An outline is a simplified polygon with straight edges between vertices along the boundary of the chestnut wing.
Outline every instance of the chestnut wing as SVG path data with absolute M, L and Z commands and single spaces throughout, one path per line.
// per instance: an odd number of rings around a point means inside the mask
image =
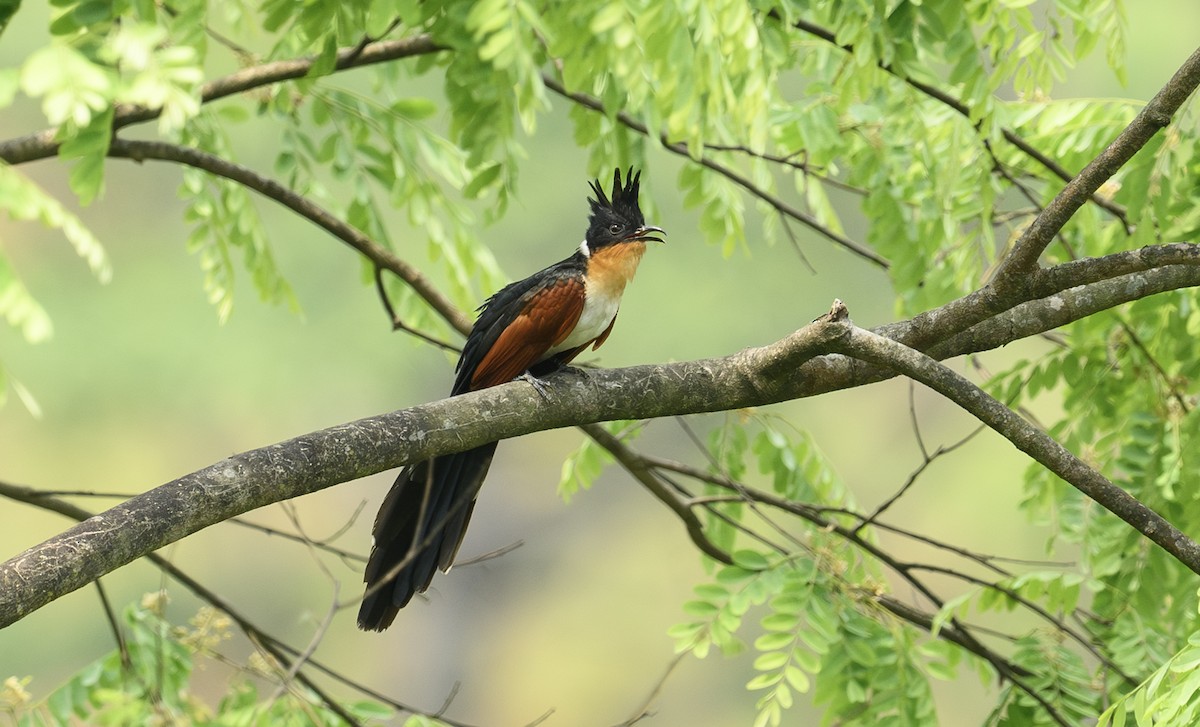
M 584 307 L 585 285 L 581 275 L 550 275 L 541 283 L 508 300 L 492 299 L 480 322 L 486 317 L 494 319 L 481 335 L 494 339 L 486 351 L 472 350 L 479 360 L 471 368 L 466 390 L 476 390 L 499 385 L 512 380 L 543 359 L 551 348 L 565 340 L 577 323 Z M 470 365 L 465 349 L 463 367 Z

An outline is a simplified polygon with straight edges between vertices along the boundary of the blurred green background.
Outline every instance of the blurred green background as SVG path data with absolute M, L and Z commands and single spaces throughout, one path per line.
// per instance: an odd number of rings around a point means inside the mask
M 56 324 L 52 341 L 31 347 L 10 329 L 0 327 L 0 362 L 37 397 L 44 415 L 36 420 L 13 398 L 0 411 L 0 480 L 42 488 L 138 493 L 240 451 L 354 419 L 442 397 L 450 386 L 452 359 L 391 330 L 358 259 L 336 239 L 259 199 L 281 269 L 293 286 L 303 314 L 261 304 L 248 284 L 241 285 L 231 319 L 222 326 L 204 296 L 197 261 L 184 251 L 178 169 L 165 164 L 111 161 L 105 197 L 79 213 L 107 247 L 115 267 L 112 284 L 100 286 L 56 232 L 0 220 L 0 244 Z M 461 552 L 466 558 L 523 540 L 523 546 L 504 556 L 436 579 L 426 601 L 413 603 L 386 634 L 363 634 L 354 628 L 354 607 L 341 611 L 316 657 L 398 699 L 432 711 L 461 683 L 447 714 L 468 723 L 520 725 L 554 709 L 549 725 L 610 725 L 624 720 L 641 704 L 674 655 L 667 632 L 704 571 L 679 522 L 617 468 L 567 505 L 554 495 L 562 460 L 582 439 L 568 429 L 503 443 Z M 669 244 L 651 248 L 623 304 L 620 325 L 593 361 L 607 367 L 715 356 L 774 341 L 825 311 L 833 297 L 844 299 L 858 325 L 873 326 L 892 320 L 887 278 L 802 230 L 799 243 L 815 274 L 790 247 L 753 244 L 728 259 L 694 235 L 696 212 L 682 209 L 673 181 L 681 162 L 661 152 L 651 158 L 643 194 L 654 199 Z M 966 548 L 1015 557 L 1044 558 L 1044 537 L 1015 511 L 1025 459 L 996 437 L 985 434 L 954 455 L 938 461 L 892 512 L 892 521 Z M 333 599 L 333 587 L 302 546 L 223 523 L 164 550 L 168 557 L 278 635 L 305 645 Z M 565 104 L 557 103 L 527 146 L 519 192 L 505 219 L 483 233 L 508 276 L 521 277 L 569 254 L 583 234 L 586 202 L 587 155 L 573 145 Z M 921 460 L 909 421 L 907 384 L 897 381 L 771 408 L 811 432 L 864 506 L 873 506 L 898 488 Z M 33 675 L 29 689 L 38 697 L 114 646 L 93 588 L 64 597 L 0 633 L 0 677 Z M 1098 56 L 1071 73 L 1054 95 L 1150 97 L 1192 49 L 1200 15 L 1194 1 L 1144 2 L 1130 7 L 1129 88 L 1121 89 Z M 744 690 L 753 654 L 682 661 L 656 703 L 656 725 L 749 723 L 755 695 Z M 325 538 L 359 515 L 338 545 L 365 554 L 375 509 L 394 476 L 386 473 L 296 500 L 299 520 L 310 537 Z M 200 603 L 145 563 L 137 563 L 104 579 L 114 603 L 125 604 L 166 585 L 173 599 L 170 617 L 182 623 Z M 1 502 L 0 557 L 9 557 L 67 527 L 66 520 L 21 504 Z M 26 3 L 0 42 L 2 64 L 11 67 L 46 40 L 47 8 Z M 916 392 L 922 433 L 931 448 L 964 435 L 974 422 L 923 392 Z M 979 680 L 968 675 L 941 688 L 943 725 L 979 724 Z M 674 421 L 655 421 L 636 447 L 699 464 L 701 457 Z M 238 131 L 239 162 L 270 174 L 277 130 L 256 121 Z M 0 118 L 0 137 L 9 138 L 44 127 L 37 108 L 17 103 Z M 61 164 L 48 160 L 21 168 L 74 209 Z M 428 268 L 424 239 L 395 216 L 401 257 Z M 360 591 L 360 566 L 332 563 L 342 601 L 353 601 Z M 982 357 L 992 371 L 1040 348 L 1028 342 Z M 215 664 L 201 674 L 206 695 L 218 699 L 230 672 Z M 250 513 L 254 522 L 292 527 L 280 506 Z M 788 715 L 788 724 L 803 724 L 820 712 L 800 705 Z M 688 420 L 701 433 L 724 422 L 716 415 Z M 421 79 L 412 92 L 438 95 L 437 79 Z M 242 660 L 250 647 L 233 641 L 227 651 Z M 97 511 L 116 501 L 87 499 L 80 503 Z

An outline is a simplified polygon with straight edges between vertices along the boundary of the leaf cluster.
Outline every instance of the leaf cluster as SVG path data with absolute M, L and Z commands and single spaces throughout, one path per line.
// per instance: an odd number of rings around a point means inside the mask
M 162 614 L 167 604 L 165 594 L 148 594 L 141 603 L 128 606 L 121 616 L 122 646 L 81 669 L 41 702 L 9 704 L 10 714 L 19 727 L 37 727 L 78 723 L 120 726 L 138 724 L 242 725 L 345 725 L 344 719 L 310 691 L 293 685 L 276 698 L 263 688 L 279 681 L 280 671 L 273 661 L 256 653 L 235 671 L 225 695 L 214 708 L 198 696 L 192 684 L 197 672 L 216 659 L 230 663 L 217 647 L 230 638 L 230 619 L 206 607 L 197 613 L 186 626 L 172 626 Z M 340 706 L 364 724 L 383 722 L 394 715 L 391 707 L 366 700 Z M 427 718 L 418 724 L 434 727 L 442 723 Z

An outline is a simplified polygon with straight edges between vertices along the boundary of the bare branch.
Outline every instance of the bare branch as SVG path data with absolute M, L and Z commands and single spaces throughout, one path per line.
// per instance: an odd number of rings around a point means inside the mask
M 601 427 L 595 424 L 589 424 L 581 427 L 598 445 L 606 450 L 636 479 L 652 494 L 676 514 L 679 519 L 683 522 L 692 541 L 702 552 L 721 563 L 732 565 L 734 560 L 708 538 L 699 519 L 690 509 L 687 503 L 683 501 L 658 479 L 658 474 L 651 470 L 641 458 L 637 457 L 617 438 Z
M 646 718 L 652 716 L 651 706 L 661 693 L 666 682 L 688 652 L 681 652 L 670 660 L 663 673 L 653 686 L 650 692 L 647 696 L 634 711 L 632 715 L 615 727 L 631 727 Z
M 94 584 L 104 612 L 106 620 L 111 631 L 118 651 L 122 668 L 128 672 L 132 664 L 126 641 L 118 618 L 101 580 L 97 579 Z
M 1000 291 L 994 286 L 988 286 L 907 320 L 881 326 L 875 332 L 922 351 L 947 350 L 951 353 L 935 355 L 938 359 L 983 349 L 961 349 L 951 343 L 955 336 L 990 318 L 999 316 L 1038 299 L 1050 299 L 1070 290 L 1079 304 L 1090 307 L 1092 312 L 1167 290 L 1194 285 L 1186 281 L 1191 275 L 1183 268 L 1200 265 L 1200 244 L 1172 243 L 1116 253 L 1098 258 L 1086 258 L 1031 272 L 1020 289 Z M 1026 308 L 1021 319 L 1036 311 L 1039 317 L 1057 318 L 1059 322 L 1038 327 L 1025 335 L 1041 333 L 1086 316 L 1077 314 L 1058 315 L 1059 299 L 1052 305 Z M 1122 294 L 1113 286 L 1087 286 L 1104 280 L 1114 284 L 1119 279 L 1131 289 Z M 1147 271 L 1158 268 L 1154 275 L 1124 275 Z M 1181 268 L 1169 273 L 1171 266 Z
M 725 476 L 715 476 L 692 467 L 646 455 L 632 454 L 652 467 L 669 469 L 738 493 L 737 498 L 764 504 L 795 515 L 817 527 L 835 534 L 887 566 L 924 597 L 940 609 L 944 602 L 924 583 L 913 574 L 917 566 L 899 561 L 863 536 L 858 528 L 844 527 L 825 517 L 817 508 L 754 489 Z M 1036 701 L 1060 724 L 1066 724 L 1046 699 L 1024 680 L 1032 674 L 981 643 L 971 632 L 972 628 L 952 617 L 937 633 L 938 637 L 954 643 L 990 663 L 1000 675 L 1027 693 Z M 933 616 L 894 598 L 871 589 L 870 599 L 901 619 L 926 630 L 932 632 Z
M 1173 115 L 1200 84 L 1200 49 L 1196 49 L 1169 81 L 1105 150 L 1072 179 L 1024 232 L 997 270 L 993 284 L 1001 288 L 1020 287 L 1030 271 L 1037 269 L 1040 255 L 1069 220 L 1117 170 L 1127 162 L 1161 129 L 1169 124 Z
M 393 331 L 402 331 L 414 336 L 440 349 L 457 354 L 461 352 L 461 346 L 436 338 L 405 323 L 396 312 L 388 294 L 383 276 L 383 268 L 376 266 L 374 276 L 377 290 L 381 303 L 391 322 Z
M 311 559 L 329 582 L 331 587 L 331 602 L 325 616 L 318 625 L 308 645 L 292 662 L 280 676 L 280 682 L 266 701 L 266 705 L 272 705 L 288 691 L 304 665 L 310 661 L 326 635 L 338 610 L 339 581 L 326 566 L 319 556 L 316 543 L 306 534 L 292 502 L 283 503 L 283 508 L 289 519 L 307 547 Z
M 1200 285 L 1200 265 L 1168 265 L 1150 271 L 1130 273 L 1087 285 L 1081 285 L 1016 306 L 929 347 L 925 352 L 937 360 L 993 349 L 1005 343 L 1045 332 L 1123 304 L 1173 290 Z M 886 334 L 890 326 L 884 326 L 876 332 Z
M 836 339 L 836 344 L 843 353 L 891 368 L 923 383 L 958 404 L 1048 469 L 1130 525 L 1194 572 L 1200 575 L 1200 545 L 1067 450 L 1055 440 L 957 373 L 919 352 L 855 326 L 849 336 Z
M 357 251 L 376 265 L 392 272 L 402 279 L 443 318 L 461 331 L 469 330 L 471 321 L 418 270 L 390 251 L 378 245 L 366 235 L 318 205 L 310 199 L 291 190 L 280 183 L 257 173 L 243 166 L 201 150 L 171 143 L 154 141 L 135 141 L 116 138 L 111 142 L 109 156 L 129 159 L 139 162 L 149 159 L 174 162 L 197 168 L 239 183 L 283 205 L 322 228 Z
M 292 663 L 290 655 L 299 656 L 301 652 L 280 639 L 267 633 L 216 592 L 209 589 L 159 554 L 150 552 L 146 558 L 165 574 L 179 583 L 196 596 L 230 617 L 253 643 L 284 665 Z M 0 482 L 0 496 L 22 502 L 81 521 L 94 517 L 92 513 L 37 489 Z M 400 711 L 412 714 L 429 714 L 376 691 L 340 673 L 315 659 L 309 658 L 306 664 L 353 689 Z M 298 673 L 296 679 L 320 698 L 329 708 L 350 724 L 358 723 L 339 704 L 303 673 Z M 441 717 L 442 721 L 453 727 L 467 727 L 471 726 Z

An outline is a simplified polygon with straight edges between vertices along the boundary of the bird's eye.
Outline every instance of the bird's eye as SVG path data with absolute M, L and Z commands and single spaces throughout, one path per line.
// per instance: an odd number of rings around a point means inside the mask
M 624 226 L 615 223 L 610 225 L 608 229 L 611 234 L 615 235 L 621 232 Z

